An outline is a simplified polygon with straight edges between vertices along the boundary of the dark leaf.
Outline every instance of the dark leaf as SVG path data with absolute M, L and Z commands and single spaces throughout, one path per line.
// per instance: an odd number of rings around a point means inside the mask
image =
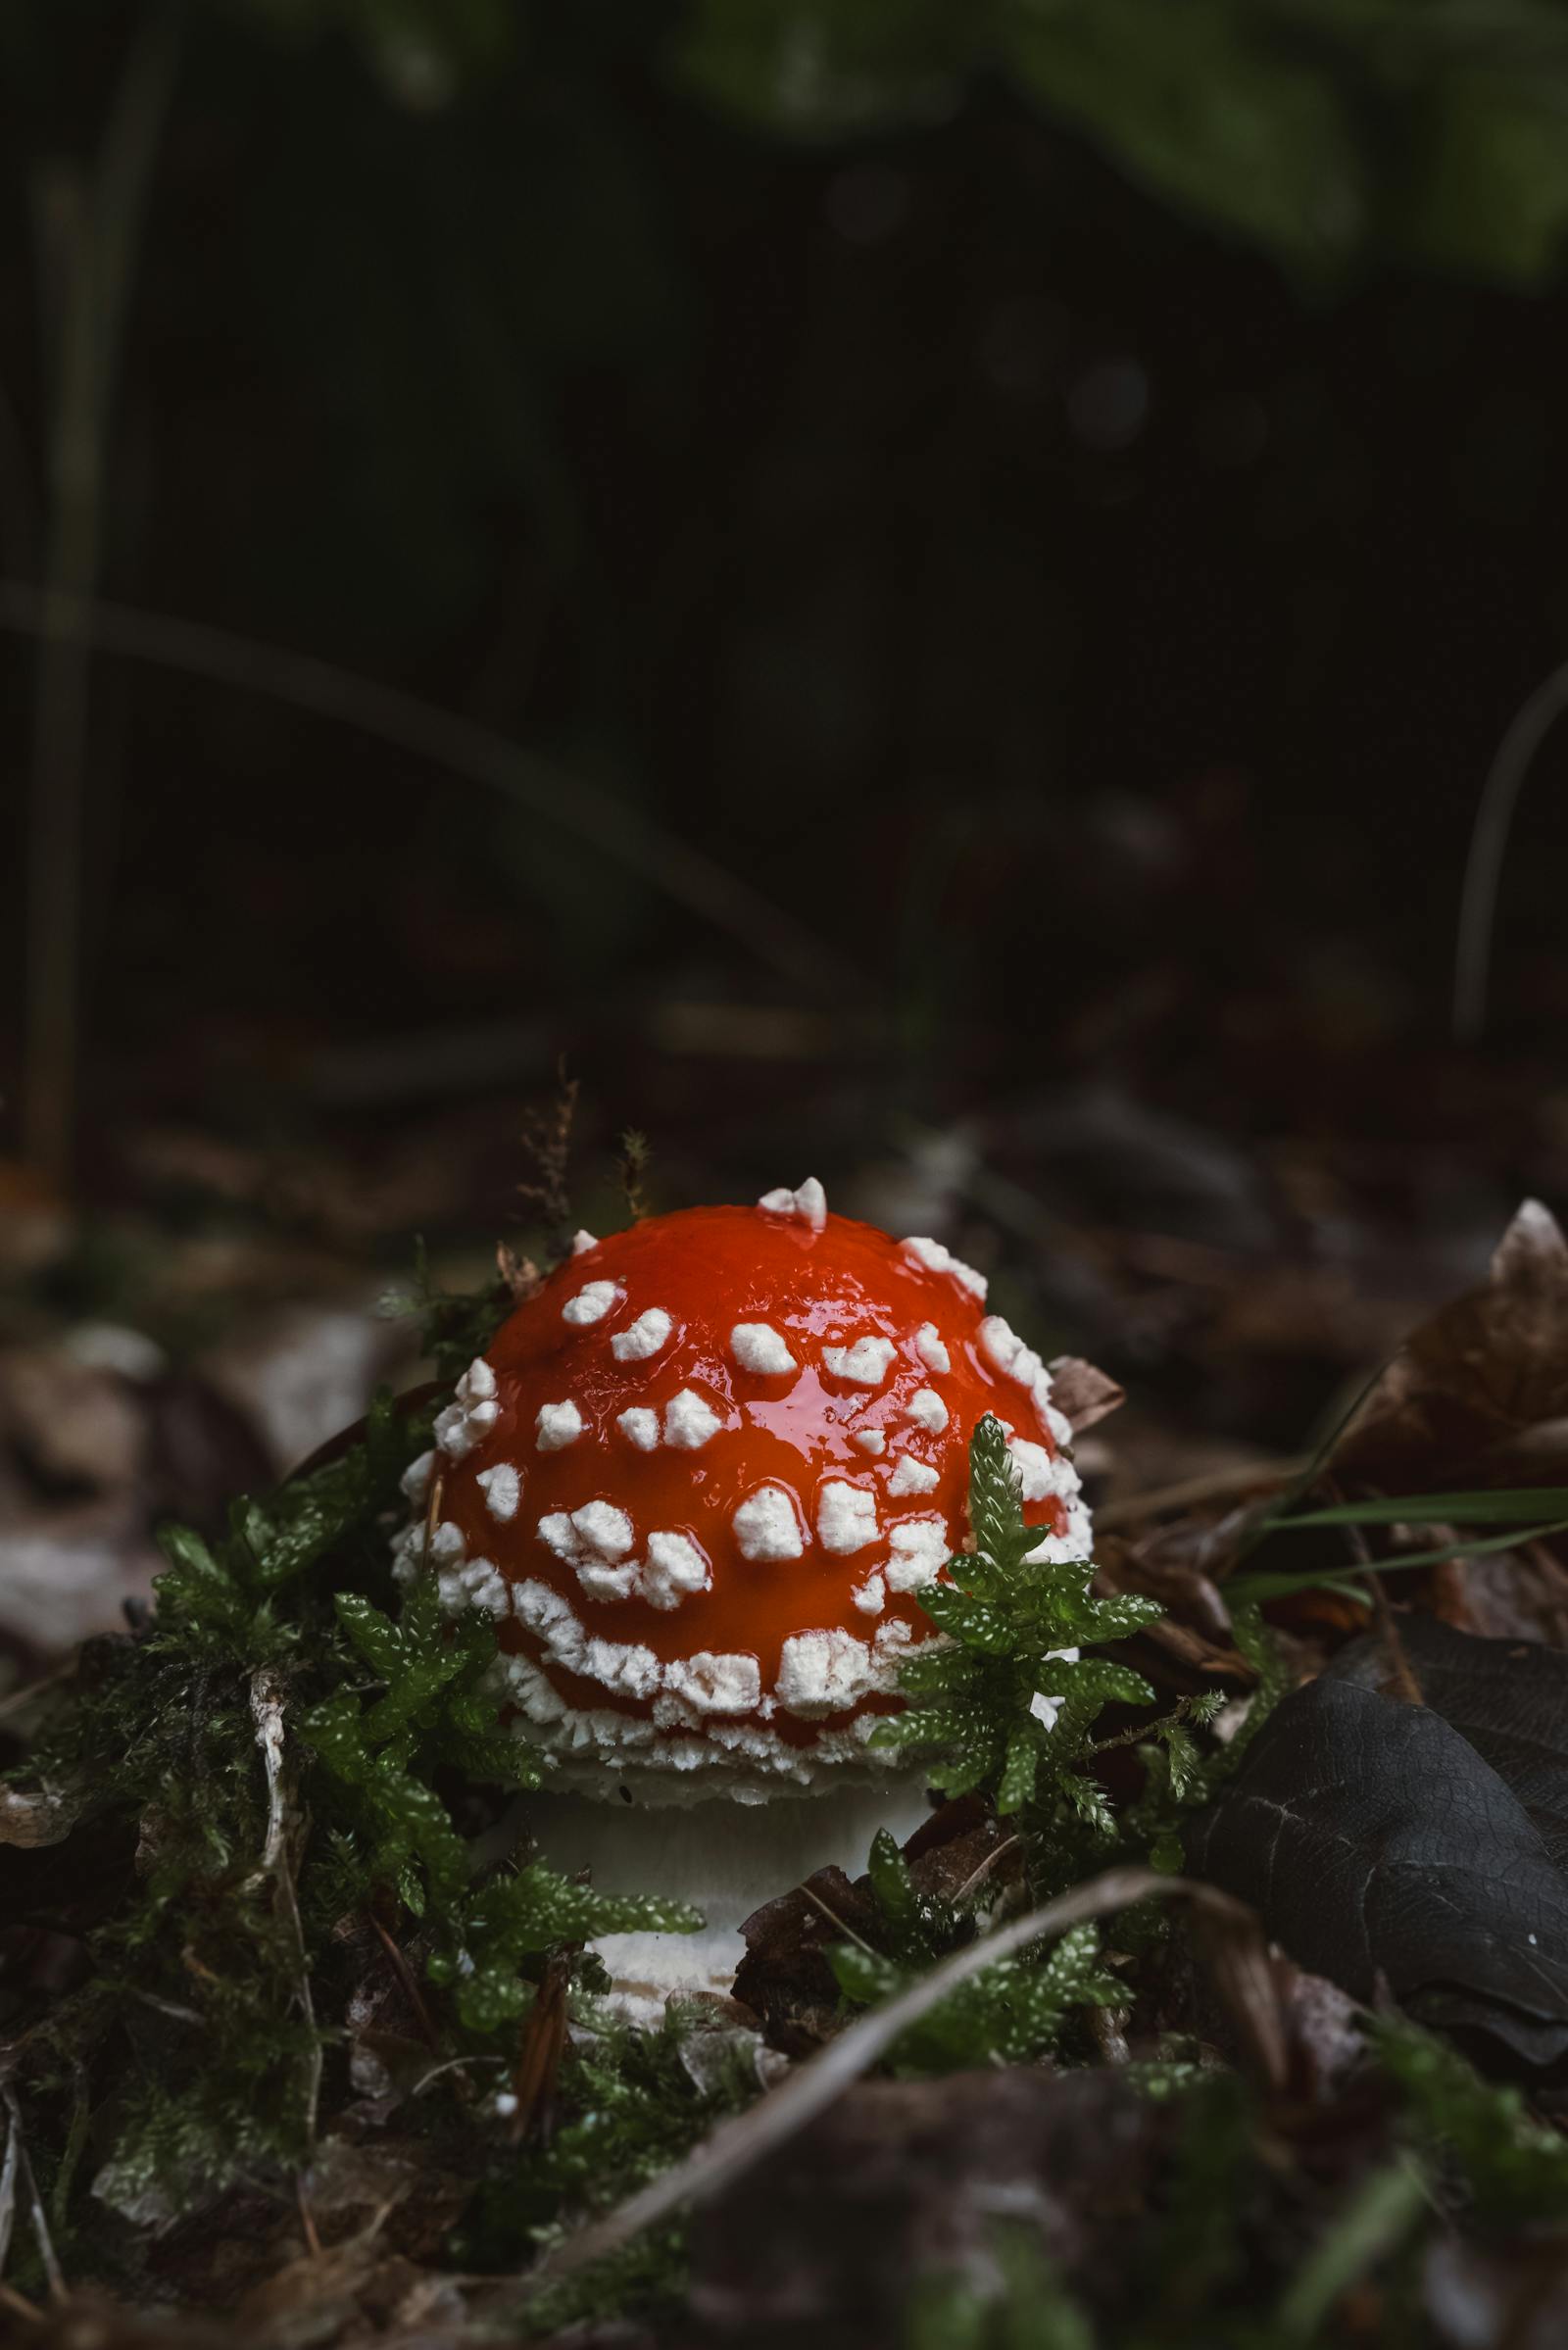
M 1463 1736 L 1507 1785 L 1531 1819 L 1557 1867 L 1568 1870 L 1568 1654 L 1532 1641 L 1481 1639 L 1461 1633 L 1430 1616 L 1414 1615 L 1398 1619 L 1399 1641 L 1427 1705 Z M 1389 1665 L 1383 1640 L 1371 1636 L 1344 1649 L 1331 1667 L 1332 1676 L 1367 1688 L 1382 1688 Z
M 1322 1679 L 1283 1700 L 1260 1733 L 1243 1772 L 1189 1836 L 1189 1867 L 1252 1904 L 1293 1958 L 1365 2000 L 1384 1983 L 1413 2013 L 1475 2027 L 1536 2064 L 1568 2053 L 1568 1886 L 1520 1802 L 1471 1744 L 1430 1708 L 1400 1703 L 1342 1680 Z
M 840 1869 L 832 1867 L 816 1872 L 802 1885 L 762 1905 L 740 1928 L 748 1949 L 734 1980 L 734 1996 L 761 2019 L 769 2043 L 789 2054 L 803 2055 L 831 2035 L 838 2026 L 838 1988 L 826 1952 L 844 1939 L 846 1930 L 867 1936 L 876 1933 L 877 1921 L 869 1886 L 857 1887 Z

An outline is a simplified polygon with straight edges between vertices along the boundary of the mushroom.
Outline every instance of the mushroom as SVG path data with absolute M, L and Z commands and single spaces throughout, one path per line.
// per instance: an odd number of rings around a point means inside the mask
M 468 1369 L 407 1484 L 416 1509 L 439 1463 L 439 1494 L 427 1542 L 423 1517 L 401 1538 L 398 1573 L 409 1579 L 428 1555 L 448 1610 L 486 1609 L 498 1620 L 497 1696 L 514 1728 L 552 1757 L 551 1791 L 528 1799 L 528 1826 L 547 1856 L 611 1891 L 653 1890 L 693 1901 L 709 1920 L 700 1936 L 612 1936 L 604 1951 L 621 1985 L 653 1997 L 676 1988 L 727 1987 L 744 1949 L 737 1929 L 755 1907 L 829 1862 L 857 1872 L 879 1825 L 905 1836 L 927 1815 L 924 1787 L 906 1761 L 867 1743 L 878 1721 L 897 1706 L 901 1663 L 937 1636 L 918 1599 L 965 1541 L 969 1436 L 988 1410 L 1007 1425 L 1040 1557 L 1085 1557 L 1090 1528 L 1044 1363 L 984 1302 L 986 1281 L 931 1239 L 903 1240 L 829 1212 L 813 1180 L 745 1206 L 701 1207 L 646 1220 L 599 1242 L 586 1235 Z

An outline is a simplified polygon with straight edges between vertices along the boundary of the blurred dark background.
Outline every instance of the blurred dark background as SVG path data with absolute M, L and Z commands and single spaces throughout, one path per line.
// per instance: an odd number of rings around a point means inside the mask
M 1498 740 L 1564 653 L 1568 13 L 1554 0 L 1006 0 L 979 9 L 909 0 L 57 0 L 0 11 L 0 1257 L 8 1361 L 71 1355 L 97 1379 L 193 1381 L 207 1400 L 158 1440 L 202 1460 L 142 1475 L 132 1525 L 286 1460 L 396 1354 L 365 1309 L 422 1234 L 460 1269 L 515 1218 L 519 1110 L 576 1072 L 580 1212 L 614 1217 L 616 1132 L 646 1130 L 662 1206 L 821 1174 L 837 1205 L 956 1240 L 1052 1341 L 1095 1349 L 1137 1393 L 1123 1451 L 1147 1481 L 1250 1447 L 1284 1449 L 1423 1304 L 1473 1275 L 1521 1191 L 1568 1199 L 1563 745 L 1548 737 L 1530 774 L 1502 874 L 1485 1025 L 1455 1043 L 1450 994 L 1473 821 Z M 91 1459 L 49 1463 L 67 1410 L 32 1394 L 7 1424 L 14 1521 L 100 1505 Z M 275 1424 L 230 1357 L 271 1363 Z

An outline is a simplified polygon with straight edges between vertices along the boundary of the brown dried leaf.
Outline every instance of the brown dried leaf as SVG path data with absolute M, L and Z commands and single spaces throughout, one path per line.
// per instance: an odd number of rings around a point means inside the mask
M 1059 1356 L 1049 1364 L 1052 1381 L 1052 1400 L 1071 1424 L 1075 1435 L 1080 1435 L 1118 1408 L 1125 1399 L 1125 1391 L 1118 1383 L 1081 1357 Z
M 868 1875 L 852 1881 L 838 1867 L 828 1867 L 759 1909 L 740 1929 L 749 1948 L 735 1978 L 734 1996 L 761 2020 L 769 2046 L 791 2055 L 805 2055 L 842 2029 L 845 2020 L 835 1979 L 823 1952 L 854 1936 L 875 1943 L 879 1929 Z M 985 1881 L 988 1902 L 1002 1889 L 1006 1857 L 1019 1843 L 977 1794 L 940 1806 L 902 1847 L 918 1890 L 951 1901 Z
M 1525 1200 L 1498 1245 L 1487 1284 L 1445 1306 L 1414 1332 L 1359 1409 L 1334 1450 L 1331 1467 L 1337 1480 L 1392 1493 L 1517 1484 L 1526 1463 L 1533 1481 L 1546 1479 L 1552 1463 L 1568 1463 L 1568 1244 L 1554 1218 L 1540 1201 Z
M 1191 1922 L 1192 1934 L 1234 2030 L 1247 2068 L 1267 2091 L 1283 2091 L 1290 2075 L 1290 2047 L 1280 1964 L 1268 1947 L 1255 1913 L 1241 1910 L 1208 1912 L 1198 1909 Z
M 43 1490 L 92 1493 L 121 1491 L 137 1483 L 144 1451 L 144 1423 L 133 1389 L 113 1372 L 82 1363 L 61 1346 L 15 1348 L 0 1356 L 0 1430 L 27 1464 Z
M 68 1798 L 46 1788 L 33 1793 L 0 1787 L 0 1844 L 32 1849 L 65 1841 L 82 1809 L 80 1798 Z
M 759 2017 L 769 2044 L 789 2055 L 804 2055 L 823 2043 L 841 2027 L 838 1986 L 823 1952 L 856 1934 L 869 1939 L 875 1933 L 875 1910 L 864 1879 L 858 1887 L 838 1867 L 832 1866 L 815 1872 L 801 1885 L 760 1907 L 740 1928 L 748 1949 L 734 1980 L 734 1996 Z

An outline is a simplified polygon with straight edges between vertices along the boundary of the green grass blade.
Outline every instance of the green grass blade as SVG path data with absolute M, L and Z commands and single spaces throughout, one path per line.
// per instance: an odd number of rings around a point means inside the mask
M 1492 1492 L 1474 1491 L 1404 1496 L 1379 1496 L 1268 1520 L 1267 1532 L 1350 1525 L 1422 1524 L 1435 1523 L 1511 1525 L 1549 1517 L 1568 1507 L 1568 1486 Z
M 1352 1568 L 1343 1565 L 1301 1572 L 1254 1573 L 1237 1577 L 1221 1586 L 1228 1605 L 1253 1604 L 1310 1590 L 1325 1589 L 1359 1597 L 1352 1579 L 1355 1575 L 1385 1573 L 1502 1550 L 1568 1531 L 1568 1517 L 1505 1534 L 1457 1542 L 1422 1552 L 1403 1554 Z

